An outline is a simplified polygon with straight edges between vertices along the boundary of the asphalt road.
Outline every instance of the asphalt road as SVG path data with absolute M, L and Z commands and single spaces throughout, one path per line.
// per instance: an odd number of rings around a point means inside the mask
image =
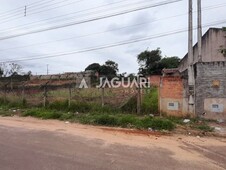
M 35 128 L 35 129 L 24 127 L 15 127 L 3 125 L 0 122 L 0 170 L 152 170 L 185 169 L 192 170 L 196 169 L 198 170 L 203 169 L 207 170 L 214 169 L 226 169 L 226 147 L 216 147 L 210 152 L 207 147 L 194 146 L 193 144 L 184 143 L 184 152 L 193 153 L 195 158 L 204 157 L 201 159 L 196 161 L 192 158 L 180 159 L 180 152 L 177 159 L 171 149 L 161 147 L 161 143 L 157 144 L 153 147 L 139 147 L 122 144 L 107 144 L 103 139 L 97 139 L 76 135 L 71 135 L 67 133 L 63 133 L 64 129 L 59 129 L 55 131 L 51 131 Z

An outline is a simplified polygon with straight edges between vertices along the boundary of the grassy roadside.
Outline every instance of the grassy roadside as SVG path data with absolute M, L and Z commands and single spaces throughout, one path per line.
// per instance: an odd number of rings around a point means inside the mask
M 95 94 L 87 92 L 83 90 L 78 92 L 77 97 L 80 97 L 77 99 L 72 99 L 69 104 L 68 97 L 64 96 L 66 92 L 61 90 L 59 90 L 49 92 L 49 95 L 54 99 L 47 99 L 46 108 L 53 110 L 59 110 L 65 112 L 72 112 L 91 113 L 95 112 L 102 113 L 129 113 L 136 114 L 137 104 L 137 98 L 135 94 L 129 98 L 117 105 L 111 103 L 115 100 L 120 100 L 117 98 L 112 98 L 110 103 L 107 99 L 108 96 L 112 96 L 117 95 L 110 91 L 106 92 L 105 96 L 106 98 L 105 106 L 103 108 L 100 99 L 99 93 Z M 157 88 L 151 88 L 149 89 L 143 89 L 141 107 L 141 113 L 144 115 L 149 114 L 158 115 L 158 92 Z M 15 98 L 15 96 L 9 96 L 5 99 L 0 97 L 0 107 L 17 108 L 21 108 L 42 107 L 42 99 L 38 102 L 32 103 L 27 99 Z M 93 101 L 92 95 L 96 97 Z M 82 97 L 87 97 L 83 101 Z M 63 98 L 58 97 L 63 95 Z M 35 95 L 34 98 L 38 98 Z
M 165 131 L 170 131 L 174 130 L 178 126 L 182 126 L 197 130 L 201 132 L 211 132 L 214 130 L 208 125 L 208 121 L 197 119 L 189 119 L 192 120 L 188 123 L 183 123 L 184 119 L 180 118 L 171 117 L 167 117 L 159 118 L 161 117 L 140 116 L 132 114 L 116 113 L 118 112 L 112 113 L 103 113 L 95 112 L 89 113 L 67 112 L 52 109 L 36 108 L 18 110 L 16 109 L 10 109 L 7 107 L 0 107 L 0 116 L 10 116 L 17 115 L 27 117 L 25 116 L 30 116 L 43 119 L 57 119 L 57 120 L 73 122 L 84 124 L 97 125 L 114 127 L 131 128 L 146 130 L 150 130 Z
M 21 116 L 30 116 L 45 119 L 56 119 L 65 121 L 76 122 L 84 124 L 99 125 L 115 127 L 131 128 L 144 129 L 152 128 L 154 130 L 172 130 L 175 128 L 175 124 L 168 120 L 169 119 L 161 118 L 155 118 L 144 116 L 138 116 L 129 114 L 111 113 L 85 113 L 87 114 L 71 113 L 72 112 L 65 113 L 53 110 L 39 109 L 30 109 L 23 112 Z
M 55 119 L 65 121 L 75 122 L 85 124 L 96 125 L 100 125 L 114 127 L 130 128 L 143 129 L 162 130 L 166 130 L 171 131 L 176 127 L 174 123 L 166 118 L 153 117 L 147 116 L 140 116 L 132 114 L 127 114 L 114 112 L 110 113 L 98 112 L 85 113 L 71 112 L 67 112 L 51 109 L 38 108 L 24 109 L 10 109 L 6 107 L 1 107 L 0 110 L 0 115 L 3 116 L 10 116 L 17 115 L 27 117 L 25 116 L 30 116 L 43 119 Z
M 181 126 L 185 128 L 191 129 L 199 131 L 203 133 L 209 132 L 213 132 L 214 130 L 215 129 L 211 127 L 207 124 L 210 122 L 214 122 L 214 120 L 209 120 L 198 118 L 189 118 L 190 122 L 186 123 L 182 122 L 184 121 L 184 118 L 170 117 L 167 118 L 174 123 L 179 126 Z
M 151 113 L 153 115 L 158 115 L 158 92 L 156 88 L 147 89 L 142 101 L 142 110 L 143 115 L 136 115 L 136 97 L 133 97 L 122 106 L 117 108 L 109 106 L 102 107 L 99 103 L 75 101 L 71 102 L 70 107 L 68 105 L 68 100 L 60 101 L 56 101 L 48 104 L 46 108 L 41 107 L 30 108 L 26 101 L 27 100 L 14 102 L 6 101 L 0 98 L 0 116 L 11 116 L 15 115 L 24 116 L 30 116 L 39 118 L 44 119 L 55 119 L 65 121 L 75 122 L 84 124 L 99 125 L 115 127 L 130 128 L 156 130 L 162 131 L 163 130 L 171 131 L 180 126 L 186 127 L 204 132 L 212 132 L 213 130 L 208 124 L 205 120 L 193 119 L 187 124 L 183 123 L 184 118 L 166 117 L 155 117 L 147 116 Z

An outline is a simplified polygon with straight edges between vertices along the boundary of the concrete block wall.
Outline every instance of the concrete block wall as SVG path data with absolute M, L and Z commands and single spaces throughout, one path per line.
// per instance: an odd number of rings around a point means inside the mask
M 217 119 L 222 118 L 226 119 L 226 62 L 207 62 L 205 63 L 197 63 L 196 66 L 196 76 L 195 80 L 196 80 L 195 85 L 196 104 L 195 109 L 196 107 L 196 114 L 200 115 L 205 114 L 205 117 L 211 119 Z M 216 111 L 214 107 L 219 107 L 220 111 Z
M 202 61 L 205 62 L 222 61 L 226 61 L 226 57 L 220 52 L 220 49 L 226 49 L 226 31 L 222 30 L 224 29 L 215 28 L 211 28 L 203 35 L 202 40 Z M 180 72 L 181 72 L 185 71 L 188 67 L 189 66 L 188 59 L 188 55 L 186 54 L 184 58 L 181 61 L 179 67 Z M 198 62 L 198 44 L 196 43 L 193 48 L 194 64 Z

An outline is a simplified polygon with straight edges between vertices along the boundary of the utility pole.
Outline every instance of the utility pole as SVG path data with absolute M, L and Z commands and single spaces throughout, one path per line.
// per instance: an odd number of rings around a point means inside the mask
M 25 6 L 24 9 L 24 17 L 28 16 L 27 15 L 27 6 Z
M 189 65 L 192 65 L 193 63 L 193 0 L 189 0 L 189 14 L 188 18 L 189 22 L 188 25 L 189 28 L 187 29 L 189 30 L 188 35 L 188 59 Z
M 201 0 L 197 0 L 198 12 L 198 61 L 201 62 L 202 62 L 202 12 L 201 5 L 202 7 L 201 3 Z
M 194 115 L 194 110 L 195 112 L 194 105 L 194 84 L 195 86 L 194 79 L 194 70 L 193 65 L 194 61 L 193 54 L 193 0 L 189 0 L 189 10 L 188 25 L 189 29 L 188 34 L 188 65 L 189 63 L 188 70 L 188 85 L 189 91 L 188 108 L 188 113 Z

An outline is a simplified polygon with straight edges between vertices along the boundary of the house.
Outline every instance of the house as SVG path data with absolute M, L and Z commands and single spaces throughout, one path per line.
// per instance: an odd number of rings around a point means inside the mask
M 189 114 L 189 116 L 204 116 L 209 119 L 226 119 L 226 32 L 224 28 L 221 29 L 217 28 L 211 28 L 202 36 L 202 58 L 198 58 L 198 44 L 195 44 L 193 48 L 193 63 L 195 83 L 194 90 L 195 103 L 194 106 L 194 115 Z M 188 86 L 188 57 L 187 53 L 183 59 L 182 59 L 178 68 L 176 69 L 169 69 L 163 70 L 163 74 L 161 78 L 159 92 L 159 106 L 160 112 L 165 113 L 168 115 L 180 116 L 184 116 L 188 114 L 189 100 L 189 94 L 191 90 Z

